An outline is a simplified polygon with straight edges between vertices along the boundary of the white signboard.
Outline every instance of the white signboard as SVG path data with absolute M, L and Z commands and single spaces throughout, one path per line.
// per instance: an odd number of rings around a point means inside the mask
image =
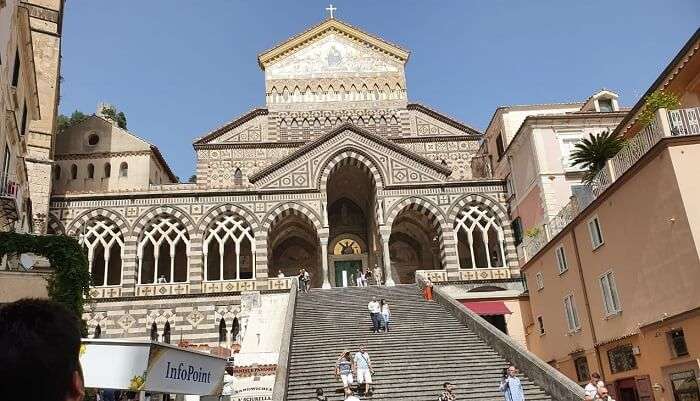
M 83 340 L 80 359 L 84 374 L 86 387 L 95 388 L 106 388 L 178 394 L 207 395 L 221 395 L 224 368 L 227 360 L 208 354 L 179 348 L 165 344 L 146 342 L 131 342 L 120 340 Z

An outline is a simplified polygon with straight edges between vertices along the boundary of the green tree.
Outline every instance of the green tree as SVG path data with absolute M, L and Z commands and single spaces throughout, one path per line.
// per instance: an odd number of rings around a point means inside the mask
M 590 184 L 595 177 L 597 173 L 605 167 L 607 161 L 614 156 L 621 150 L 625 143 L 624 139 L 618 135 L 614 135 L 608 130 L 598 134 L 589 134 L 589 137 L 582 140 L 576 144 L 574 150 L 571 154 L 572 163 L 586 169 L 583 179 L 583 181 Z
M 656 111 L 660 108 L 671 110 L 679 108 L 681 104 L 679 97 L 672 93 L 661 90 L 651 94 L 645 98 L 645 103 L 641 111 L 639 112 L 638 119 L 642 127 L 646 127 L 654 120 Z
M 196 183 L 196 175 L 191 175 L 188 180 L 188 183 Z
M 100 112 L 106 117 L 117 123 L 117 126 L 123 129 L 127 129 L 127 120 L 125 115 L 122 111 L 118 111 L 115 107 L 111 106 L 104 106 Z
M 57 127 L 59 133 L 64 130 L 68 127 L 83 120 L 89 116 L 78 110 L 75 110 L 70 117 L 62 114 L 58 116 L 57 123 Z

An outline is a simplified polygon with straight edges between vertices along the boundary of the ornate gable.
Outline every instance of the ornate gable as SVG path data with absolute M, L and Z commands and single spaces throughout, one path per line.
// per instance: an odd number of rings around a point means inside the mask
M 366 164 L 369 169 L 374 172 L 378 186 L 384 187 L 400 185 L 408 185 L 445 182 L 452 171 L 446 167 L 435 163 L 380 137 L 351 124 L 343 125 L 299 149 L 280 161 L 250 176 L 250 182 L 260 189 L 287 190 L 319 189 L 323 184 L 323 180 L 335 163 L 347 158 L 352 158 Z
M 363 43 L 346 36 L 341 32 L 329 29 L 306 45 L 272 63 L 265 70 L 267 80 L 279 80 L 317 78 L 339 78 L 347 76 L 385 74 L 398 75 L 402 74 L 403 63 L 394 57 L 369 48 Z
M 264 71 L 271 65 L 290 54 L 296 52 L 330 33 L 342 36 L 357 43 L 362 47 L 368 48 L 378 53 L 384 54 L 403 64 L 408 60 L 409 55 L 408 51 L 375 36 L 369 34 L 337 19 L 327 19 L 321 23 L 281 43 L 259 55 L 258 60 L 260 66 Z

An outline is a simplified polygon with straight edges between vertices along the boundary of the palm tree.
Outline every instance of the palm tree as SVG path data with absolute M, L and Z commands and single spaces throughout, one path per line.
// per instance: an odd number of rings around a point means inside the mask
M 589 137 L 582 140 L 576 144 L 570 157 L 573 165 L 578 165 L 587 170 L 584 175 L 583 181 L 589 184 L 591 183 L 599 171 L 605 167 L 607 161 L 614 156 L 621 150 L 625 143 L 624 139 L 618 135 L 614 135 L 609 131 L 605 131 L 597 134 L 589 134 Z

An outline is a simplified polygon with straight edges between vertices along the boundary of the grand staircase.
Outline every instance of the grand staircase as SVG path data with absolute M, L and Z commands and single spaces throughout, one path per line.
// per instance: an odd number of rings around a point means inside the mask
M 475 334 L 461 324 L 438 303 L 425 301 L 416 285 L 400 285 L 395 287 L 343 288 L 324 290 L 313 290 L 308 294 L 299 294 L 295 314 L 289 365 L 288 387 L 286 401 L 314 399 L 316 387 L 323 388 L 329 400 L 342 400 L 341 383 L 334 378 L 334 368 L 338 355 L 345 349 L 355 352 L 359 344 L 366 344 L 375 370 L 373 401 L 392 400 L 435 401 L 442 390 L 442 383 L 448 381 L 455 383 L 458 400 L 485 400 L 502 401 L 503 397 L 498 388 L 502 370 L 508 363 Z M 393 310 L 389 333 L 372 334 L 367 304 L 373 296 L 387 300 Z M 551 400 L 543 390 L 525 377 L 521 376 L 527 401 Z

